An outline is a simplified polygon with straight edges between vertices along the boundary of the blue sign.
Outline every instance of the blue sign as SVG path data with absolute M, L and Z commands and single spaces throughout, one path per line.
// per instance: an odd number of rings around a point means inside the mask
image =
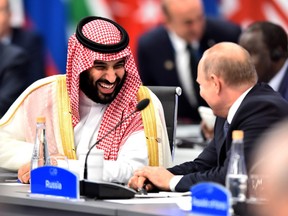
M 74 199 L 79 199 L 79 181 L 77 175 L 76 175 L 68 170 L 60 167 L 54 166 L 42 166 L 31 171 L 30 189 L 32 194 L 37 194 L 57 196 Z
M 230 202 L 231 195 L 229 190 L 228 190 L 223 186 L 219 184 L 210 182 L 208 183 L 209 182 L 205 183 L 201 183 L 197 184 L 190 189 L 192 198 L 192 206 L 191 211 L 193 215 L 202 215 L 225 216 L 229 216 L 229 210 L 231 205 Z

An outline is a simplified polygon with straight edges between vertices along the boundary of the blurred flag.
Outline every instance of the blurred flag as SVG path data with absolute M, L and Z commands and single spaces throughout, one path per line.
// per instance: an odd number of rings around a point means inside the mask
M 228 0 L 222 0 L 221 5 L 221 10 L 224 16 L 230 20 L 240 24 L 244 27 L 254 21 L 258 21 L 265 20 L 273 22 L 282 26 L 288 33 L 288 1 L 286 0 Z
M 161 21 L 162 17 L 160 5 L 160 0 L 105 0 L 109 6 L 111 10 L 111 14 L 113 19 L 125 28 L 128 33 L 130 37 L 130 46 L 133 53 L 135 53 L 136 45 L 138 38 L 143 32 L 156 25 Z
M 46 74 L 47 76 L 60 73 L 66 73 L 67 41 L 69 36 L 74 33 L 78 22 L 84 17 L 89 15 L 98 16 L 111 17 L 105 0 L 24 0 L 25 22 L 26 27 L 35 29 L 43 35 L 46 47 Z
M 202 0 L 204 7 L 204 9 L 206 16 L 214 17 L 218 17 L 220 16 L 219 7 L 220 0 Z
M 136 50 L 136 44 L 138 39 L 141 34 L 153 27 L 162 22 L 161 0 L 106 0 L 106 2 L 111 11 L 111 15 L 113 19 L 124 27 L 127 31 L 130 37 L 130 44 L 133 54 Z M 204 7 L 206 15 L 213 16 L 219 16 L 219 12 L 218 8 L 219 0 L 203 0 Z
M 70 36 L 75 30 L 78 23 L 83 17 L 90 16 L 99 16 L 109 18 L 111 19 L 112 17 L 110 8 L 106 1 L 107 0 L 67 0 L 68 18 L 68 35 Z
M 44 38 L 46 49 L 46 74 L 47 76 L 60 73 L 65 73 L 66 63 L 67 48 L 66 25 L 66 19 L 65 6 L 63 1 L 59 0 L 40 0 L 24 0 L 25 18 L 25 24 L 28 28 L 32 28 L 39 32 Z
M 162 21 L 161 4 L 160 6 L 161 0 L 23 0 L 25 20 L 25 25 L 36 30 L 42 34 L 45 39 L 47 62 L 46 74 L 51 75 L 59 73 L 65 73 L 67 49 L 67 40 L 70 35 L 75 32 L 77 23 L 85 16 L 100 16 L 109 18 L 114 20 L 124 27 L 127 31 L 130 37 L 130 45 L 133 53 L 135 53 L 137 40 L 141 34 L 160 23 Z M 219 14 L 218 5 L 221 0 L 203 0 L 206 14 L 212 16 L 218 16 Z M 222 0 L 222 5 L 225 5 L 225 2 L 243 2 L 240 0 Z M 248 0 L 243 0 L 247 5 Z M 231 14 L 230 19 L 235 18 Z M 259 0 L 255 0 L 250 2 L 260 1 Z M 14 1 L 21 1 L 19 0 L 11 0 Z

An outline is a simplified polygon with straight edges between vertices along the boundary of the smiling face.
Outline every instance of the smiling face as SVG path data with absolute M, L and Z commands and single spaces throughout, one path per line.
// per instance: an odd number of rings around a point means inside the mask
M 200 60 L 198 67 L 198 70 L 197 81 L 199 85 L 200 91 L 200 96 L 206 101 L 209 106 L 213 111 L 214 114 L 219 116 L 222 115 L 219 110 L 220 110 L 223 105 L 220 100 L 218 92 L 219 92 L 218 87 L 219 89 L 219 78 L 215 74 L 206 72 L 204 68 L 204 64 L 205 64 L 206 59 L 205 57 Z
M 124 69 L 125 62 L 124 58 L 112 61 L 94 61 L 93 67 L 85 71 L 80 74 L 80 88 L 85 94 L 89 98 L 95 102 L 104 104 L 111 103 L 117 95 L 121 88 L 124 82 L 125 76 L 125 67 Z

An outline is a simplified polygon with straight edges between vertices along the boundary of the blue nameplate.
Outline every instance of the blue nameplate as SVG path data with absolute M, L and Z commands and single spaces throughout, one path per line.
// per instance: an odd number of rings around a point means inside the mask
M 74 199 L 79 199 L 79 183 L 77 175 L 76 175 L 68 170 L 60 167 L 54 166 L 42 166 L 31 171 L 30 188 L 32 194 L 37 194 L 57 196 Z
M 192 198 L 192 207 L 191 209 L 192 215 L 206 215 L 223 216 L 227 216 L 231 214 L 229 214 L 230 204 L 230 200 L 231 196 L 230 191 L 220 184 L 207 182 L 208 183 L 201 183 L 197 184 L 190 189 Z

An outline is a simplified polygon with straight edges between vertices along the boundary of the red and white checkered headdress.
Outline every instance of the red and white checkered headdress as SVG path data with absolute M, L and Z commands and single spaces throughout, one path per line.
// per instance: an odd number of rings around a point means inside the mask
M 76 33 L 71 36 L 68 45 L 68 51 L 66 71 L 66 76 L 67 88 L 70 99 L 73 126 L 77 125 L 80 119 L 79 112 L 79 74 L 92 67 L 95 60 L 106 61 L 110 61 L 125 58 L 125 62 L 126 78 L 120 91 L 105 111 L 98 134 L 98 139 L 102 138 L 106 133 L 125 117 L 135 110 L 137 103 L 136 95 L 141 82 L 137 68 L 129 46 L 128 45 L 129 39 L 125 30 L 116 23 L 108 19 L 99 17 L 85 17 L 78 25 Z M 139 111 L 126 120 L 96 146 L 99 148 L 104 149 L 105 153 L 104 155 L 105 159 L 116 160 L 119 148 L 131 133 L 144 127 L 143 126 L 141 116 Z

